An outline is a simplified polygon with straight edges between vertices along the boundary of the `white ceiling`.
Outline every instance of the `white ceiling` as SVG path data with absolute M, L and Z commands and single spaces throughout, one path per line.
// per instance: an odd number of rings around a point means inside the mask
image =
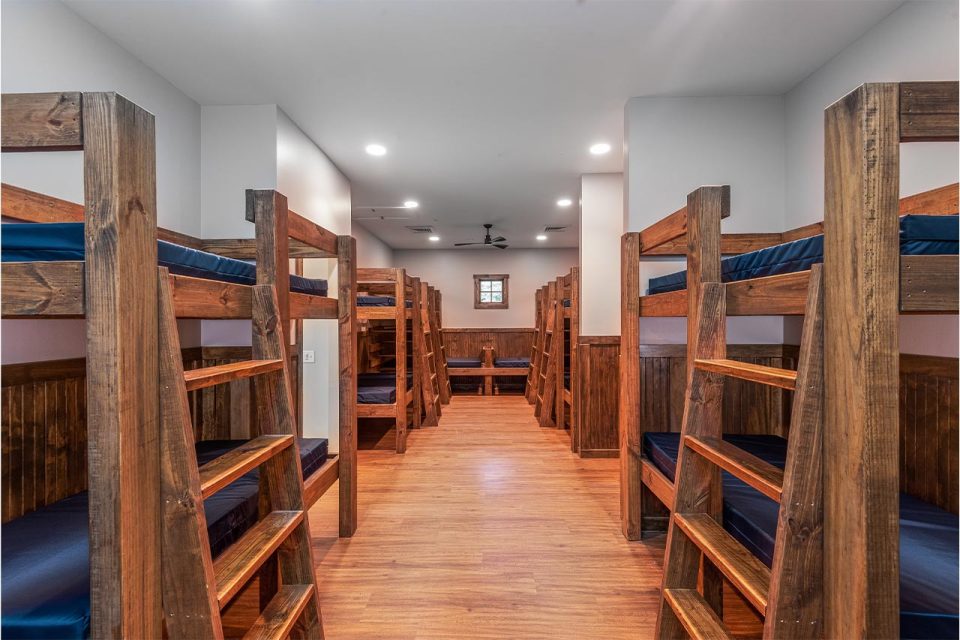
M 623 2 L 534 0 L 466 1 L 395 0 L 382 2 L 281 0 L 65 0 L 70 7 L 203 105 L 276 103 L 312 137 L 352 181 L 355 218 L 372 216 L 369 207 L 397 206 L 410 197 L 422 204 L 407 222 L 360 222 L 394 248 L 449 247 L 452 242 L 481 240 L 483 222 L 489 222 L 515 246 L 577 246 L 577 206 L 560 209 L 554 203 L 561 195 L 577 199 L 580 173 L 621 171 L 624 103 L 631 96 L 779 94 L 785 92 L 899 6 L 900 0 L 692 0 Z M 408 224 L 433 224 L 443 240 L 433 244 L 403 228 Z M 538 244 L 533 238 L 546 225 L 571 225 L 569 230 Z M 590 156 L 586 147 L 602 139 L 615 149 L 605 157 Z M 368 157 L 363 146 L 374 141 L 388 146 L 388 156 Z M 397 209 L 377 212 L 397 215 Z

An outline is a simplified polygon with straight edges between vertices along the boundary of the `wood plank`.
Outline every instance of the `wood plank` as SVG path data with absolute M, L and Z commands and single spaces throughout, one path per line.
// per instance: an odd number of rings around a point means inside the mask
M 340 455 L 333 455 L 326 460 L 321 467 L 308 476 L 304 477 L 304 505 L 308 509 L 337 481 L 339 472 Z
M 864 84 L 828 108 L 825 115 L 825 223 L 830 232 L 825 237 L 825 335 L 824 515 L 825 637 L 895 637 L 899 634 L 898 473 L 898 301 L 899 227 L 897 218 L 899 182 L 899 141 L 898 84 Z
M 288 218 L 287 225 L 289 237 L 293 239 L 320 250 L 324 255 L 323 257 L 333 258 L 337 257 L 338 246 L 337 235 L 292 211 L 288 211 Z
M 726 287 L 727 311 L 728 316 L 785 315 L 802 315 L 805 307 L 809 277 L 809 270 L 728 283 Z
M 239 540 L 220 555 L 214 562 L 215 580 L 217 597 L 221 610 L 250 579 L 263 564 L 279 547 L 304 519 L 302 511 L 272 511 L 244 534 Z
M 695 366 L 700 369 L 762 384 L 793 390 L 795 386 L 797 373 L 796 371 L 726 359 L 695 359 Z
M 782 233 L 772 232 L 765 233 L 725 233 L 721 235 L 720 247 L 722 255 L 737 255 L 754 251 L 777 245 L 783 242 Z M 643 252 L 643 256 L 687 256 L 687 239 L 682 236 Z
M 766 612 L 770 579 L 770 571 L 765 565 L 721 527 L 711 516 L 702 513 L 686 514 L 674 513 L 673 520 L 678 527 L 746 598 L 760 613 Z
M 243 636 L 244 640 L 283 640 L 289 637 L 296 624 L 298 619 L 314 595 L 314 587 L 311 583 L 307 585 L 282 585 L 247 633 Z
M 953 255 L 934 256 L 928 255 L 902 255 L 900 259 L 899 273 L 900 293 L 900 310 L 905 313 L 957 312 L 959 307 L 957 282 L 959 274 L 957 257 Z
M 230 239 L 202 239 L 200 248 L 204 251 L 227 257 L 246 260 L 256 259 L 256 239 L 232 238 Z M 309 246 L 298 240 L 289 240 L 289 258 L 326 258 L 337 257 L 331 255 L 326 251 Z
M 338 519 L 340 537 L 350 537 L 356 532 L 358 520 L 358 483 L 357 460 L 358 437 L 357 406 L 357 318 L 356 295 L 357 289 L 356 240 L 349 236 L 339 236 L 338 241 L 338 291 L 339 415 L 339 461 L 337 473 L 339 480 L 339 504 Z M 308 492 L 305 500 L 315 494 Z
M 357 318 L 360 320 L 394 320 L 397 315 L 396 307 L 379 307 L 357 306 Z
M 687 209 L 685 205 L 680 209 L 656 222 L 639 232 L 639 238 L 641 255 L 665 243 L 685 235 L 687 230 Z
M 781 241 L 784 243 L 791 242 L 800 239 L 821 235 L 824 233 L 823 226 L 823 222 L 816 222 L 783 232 Z
M 684 441 L 686 446 L 773 500 L 780 502 L 783 487 L 784 471 L 719 438 L 685 436 Z
M 294 292 L 289 292 L 289 313 L 292 319 L 335 319 L 339 317 L 338 299 L 329 297 L 313 295 Z
M 85 227 L 85 273 L 88 415 L 97 417 L 88 424 L 89 505 L 91 577 L 91 637 L 160 637 L 162 626 L 160 544 L 160 452 L 157 281 L 155 129 L 153 116 L 115 93 L 87 93 L 83 95 Z M 77 143 L 75 126 L 65 124 L 77 114 L 74 105 L 57 101 L 57 117 L 64 125 L 57 135 L 44 135 L 38 130 L 34 140 L 20 138 L 18 142 Z
M 66 261 L 62 262 L 41 262 L 3 263 L 0 267 L 3 282 L 2 313 L 3 318 L 34 317 L 82 317 L 85 313 L 85 267 L 83 262 Z
M 960 184 L 955 183 L 901 198 L 899 205 L 899 212 L 900 216 L 912 214 L 939 215 L 954 215 L 960 212 Z
M 284 360 L 250 360 L 209 367 L 198 368 L 183 373 L 187 391 L 199 389 L 277 371 L 284 367 Z
M 642 472 L 640 456 L 642 433 L 641 412 L 641 383 L 639 351 L 639 320 L 641 309 L 639 265 L 642 243 L 639 233 L 624 233 L 621 238 L 621 336 L 619 366 L 618 405 L 617 409 L 620 457 L 620 512 L 622 533 L 627 540 L 639 540 L 642 534 L 641 525 L 642 516 L 641 509 Z
M 47 223 L 60 222 L 84 222 L 84 209 L 82 205 L 25 189 L 5 183 L 0 188 L 0 211 L 3 217 L 25 222 Z
M 177 318 L 216 319 L 249 319 L 252 315 L 252 292 L 250 286 L 171 274 L 175 310 Z
M 651 462 L 645 458 L 641 458 L 641 476 L 644 485 L 650 489 L 653 493 L 667 508 L 672 510 L 674 501 L 674 484 Z
M 78 92 L 46 93 L 3 94 L 0 112 L 2 135 L 2 148 L 4 152 L 25 151 L 81 150 L 84 145 L 82 111 L 83 95 Z
M 718 640 L 733 639 L 732 635 L 717 615 L 698 592 L 692 589 L 666 589 L 664 593 L 664 597 L 677 616 L 692 640 Z
M 357 404 L 357 416 L 360 418 L 395 418 L 398 411 L 397 405 L 400 403 L 391 403 L 389 404 Z
M 358 285 L 362 290 L 364 285 L 371 283 L 383 283 L 388 282 L 393 283 L 400 282 L 404 282 L 406 278 L 401 269 L 391 268 L 358 268 L 357 273 Z
M 294 437 L 289 435 L 262 435 L 248 441 L 200 467 L 199 474 L 202 497 L 206 499 L 241 477 L 281 451 L 291 446 L 294 442 Z
M 784 483 L 780 506 L 772 567 L 769 603 L 766 613 L 765 638 L 822 638 L 823 614 L 823 452 L 823 277 L 821 265 L 813 265 L 798 365 L 797 391 L 794 395 Z
M 958 84 L 955 80 L 947 82 L 907 82 L 899 84 L 899 142 L 923 141 L 949 141 L 958 139 Z

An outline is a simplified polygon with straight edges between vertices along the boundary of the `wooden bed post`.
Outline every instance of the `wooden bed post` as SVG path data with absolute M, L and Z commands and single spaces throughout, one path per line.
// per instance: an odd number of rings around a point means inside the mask
M 556 293 L 555 300 L 556 310 L 553 329 L 554 335 L 553 348 L 556 355 L 554 404 L 555 426 L 560 429 L 567 429 L 565 410 L 564 392 L 565 388 L 564 383 L 566 368 L 565 358 L 566 354 L 565 309 L 563 302 L 565 294 L 564 277 L 560 276 L 556 280 Z
M 570 372 L 571 376 L 570 392 L 571 396 L 570 411 L 570 424 L 571 450 L 575 453 L 579 453 L 580 448 L 579 417 L 579 386 L 578 357 L 579 329 L 580 275 L 578 267 L 572 267 L 571 272 L 570 340 Z
M 91 584 L 91 638 L 159 638 L 162 634 L 160 542 L 160 458 L 157 255 L 154 116 L 115 93 L 85 93 L 82 99 L 85 211 L 88 451 Z
M 289 271 L 289 254 L 288 213 L 287 198 L 273 189 L 247 189 L 246 194 L 246 220 L 255 223 L 257 250 L 257 283 L 272 285 L 276 289 L 285 347 L 290 348 Z M 287 365 L 291 375 L 295 374 L 289 361 Z M 297 397 L 295 402 L 298 406 L 301 399 Z
M 407 375 L 406 367 L 407 363 L 406 320 L 406 273 L 404 269 L 394 269 L 395 287 L 394 295 L 395 299 L 395 341 L 396 403 L 396 453 L 402 453 L 406 452 L 407 430 L 407 385 L 406 381 Z M 414 421 L 418 423 L 418 416 L 414 416 Z M 416 389 L 416 379 L 413 385 Z
M 639 540 L 641 536 L 641 468 L 640 453 L 641 449 L 640 412 L 641 401 L 640 380 L 639 309 L 640 287 L 639 271 L 640 251 L 640 235 L 634 231 L 623 234 L 621 241 L 621 339 L 619 361 L 619 404 L 618 411 L 620 454 L 620 473 L 621 525 L 624 536 L 629 540 Z
M 339 488 L 339 536 L 350 537 L 356 532 L 358 518 L 357 511 L 357 440 L 358 436 L 357 413 L 357 385 L 356 348 L 357 342 L 356 301 L 357 285 L 356 242 L 351 236 L 337 236 L 339 327 L 339 460 L 338 466 Z
M 689 194 L 687 198 L 687 348 L 687 380 L 689 384 L 698 338 L 698 324 L 700 309 L 700 293 L 705 282 L 721 282 L 721 255 L 720 251 L 721 229 L 721 219 L 729 216 L 730 204 L 730 186 L 702 186 Z
M 899 244 L 898 210 L 900 134 L 898 84 L 864 84 L 828 108 L 825 113 L 825 404 L 824 451 L 824 567 L 825 637 L 872 638 L 899 637 L 898 412 L 898 292 Z

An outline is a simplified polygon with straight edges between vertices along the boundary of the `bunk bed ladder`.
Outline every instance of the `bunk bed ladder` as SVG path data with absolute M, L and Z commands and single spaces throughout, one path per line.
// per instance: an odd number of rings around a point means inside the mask
M 414 351 L 419 360 L 419 369 L 421 373 L 421 389 L 423 404 L 424 419 L 422 424 L 426 426 L 437 426 L 442 412 L 441 407 L 439 383 L 432 337 L 431 324 L 429 316 L 426 284 L 415 281 L 414 290 Z
M 820 638 L 823 634 L 822 576 L 823 532 L 821 457 L 823 394 L 823 316 L 822 265 L 814 265 L 811 274 L 797 371 L 726 360 L 725 327 L 726 321 L 724 285 L 712 281 L 702 284 L 693 369 L 688 382 L 676 479 L 675 503 L 668 534 L 656 637 L 732 638 L 722 619 L 720 574 L 764 617 L 764 638 Z M 794 391 L 785 471 L 722 440 L 723 378 L 732 377 Z M 780 504 L 773 561 L 770 569 L 722 527 L 722 471 L 729 473 Z M 702 591 L 698 591 L 698 579 L 702 581 Z
M 430 346 L 433 353 L 434 366 L 437 376 L 437 384 L 439 391 L 440 404 L 449 404 L 452 393 L 450 383 L 439 318 L 439 297 L 436 291 L 432 287 L 428 287 L 428 313 L 431 335 Z
M 220 612 L 258 575 L 261 611 L 245 638 L 324 637 L 308 525 L 303 499 L 303 483 L 296 441 L 296 429 L 284 342 L 275 291 L 271 285 L 252 286 L 253 360 L 184 372 L 169 275 L 165 268 L 160 268 L 159 281 L 162 506 L 163 512 L 163 599 L 166 631 L 171 638 L 224 638 Z M 242 378 L 252 378 L 258 431 L 253 440 L 200 467 L 197 462 L 187 394 L 191 390 L 227 383 Z M 214 560 L 211 556 L 203 501 L 248 473 L 259 468 L 261 519 Z
M 528 403 L 532 404 L 536 403 L 541 358 L 543 337 L 544 333 L 542 307 L 542 288 L 536 291 L 535 300 L 535 325 L 531 350 L 531 359 L 530 369 L 527 376 L 525 393 Z
M 535 408 L 535 414 L 539 421 L 540 426 L 555 426 L 554 416 L 557 373 L 556 358 L 562 358 L 563 340 L 563 335 L 556 335 L 557 297 L 557 288 L 555 282 L 551 282 L 548 287 L 543 299 L 545 314 L 544 328 L 538 380 L 537 398 Z M 558 354 L 553 352 L 559 350 Z

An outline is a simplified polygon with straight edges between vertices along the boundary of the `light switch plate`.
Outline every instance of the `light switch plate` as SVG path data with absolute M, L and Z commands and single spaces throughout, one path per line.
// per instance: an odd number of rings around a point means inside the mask
M 315 363 L 315 352 L 312 350 L 305 350 L 303 353 L 303 359 L 304 363 Z

